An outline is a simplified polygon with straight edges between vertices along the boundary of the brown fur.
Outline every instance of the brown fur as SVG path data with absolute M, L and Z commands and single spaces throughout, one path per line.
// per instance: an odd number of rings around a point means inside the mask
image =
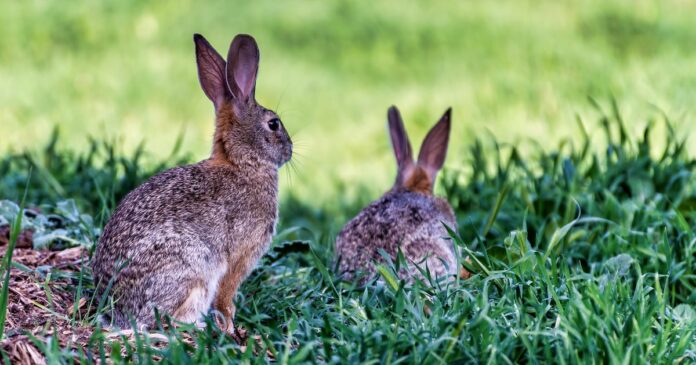
M 431 194 L 433 187 L 433 183 L 430 179 L 425 170 L 419 167 L 415 167 L 410 174 L 407 175 L 403 183 L 403 187 L 407 190 L 413 192 L 417 192 L 425 194 Z
M 213 304 L 213 308 L 218 311 L 226 322 L 220 324 L 220 327 L 228 332 L 232 332 L 234 329 L 232 321 L 228 321 L 234 318 L 236 307 L 230 298 L 234 298 L 238 288 L 243 279 L 244 272 L 239 270 L 228 269 L 223 277 L 215 299 Z
M 229 135 L 232 124 L 235 123 L 235 117 L 230 108 L 222 108 L 218 113 L 216 119 L 216 123 L 213 141 L 213 147 L 210 161 L 213 163 L 230 163 L 224 145 L 224 136 Z
M 444 163 L 450 128 L 450 110 L 442 118 L 430 131 L 424 142 L 417 162 L 413 161 L 411 147 L 398 110 L 393 106 L 388 113 L 390 133 L 398 167 L 397 177 L 394 186 L 379 199 L 370 204 L 344 226 L 336 240 L 336 252 L 339 262 L 339 269 L 346 279 L 351 279 L 360 273 L 368 274 L 362 277 L 363 281 L 375 274 L 375 264 L 384 261 L 379 252 L 383 250 L 395 261 L 400 250 L 410 265 L 399 273 L 400 278 L 409 279 L 422 276 L 418 267 L 429 270 L 433 277 L 453 276 L 459 273 L 456 254 L 453 244 L 443 224 L 456 228 L 456 220 L 452 209 L 445 199 L 433 196 L 432 191 L 436 175 Z
M 211 157 L 196 164 L 173 168 L 153 177 L 128 194 L 118 206 L 105 228 L 96 250 L 92 264 L 98 294 L 103 295 L 111 282 L 113 286 L 109 294 L 115 303 L 107 316 L 117 327 L 129 327 L 131 317 L 139 326 L 146 327 L 154 323 L 153 309 L 183 321 L 197 321 L 212 306 L 223 315 L 227 330 L 233 330 L 232 321 L 235 311 L 233 300 L 240 285 L 269 246 L 277 218 L 278 168 L 291 158 L 292 143 L 280 121 L 273 130 L 269 121 L 279 118 L 275 113 L 257 104 L 254 98 L 254 88 L 258 62 L 258 50 L 252 37 L 242 35 L 235 37 L 228 54 L 228 66 L 202 36 L 195 35 L 200 82 L 204 91 L 214 104 L 216 111 L 216 126 Z M 228 73 L 233 71 L 245 81 L 231 87 Z

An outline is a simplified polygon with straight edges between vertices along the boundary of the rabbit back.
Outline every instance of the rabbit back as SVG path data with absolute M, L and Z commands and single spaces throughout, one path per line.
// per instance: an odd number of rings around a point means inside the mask
M 379 251 L 384 250 L 394 261 L 400 249 L 408 262 L 410 267 L 399 273 L 400 278 L 406 279 L 422 275 L 414 263 L 423 269 L 427 267 L 433 277 L 452 275 L 456 273 L 457 265 L 453 244 L 443 224 L 455 227 L 456 223 L 452 210 L 447 202 L 437 197 L 406 191 L 390 191 L 381 198 L 364 208 L 356 217 L 349 221 L 337 237 L 336 249 L 339 260 L 339 269 L 346 279 L 351 279 L 357 272 L 366 273 L 365 280 L 375 273 L 374 264 L 385 262 Z

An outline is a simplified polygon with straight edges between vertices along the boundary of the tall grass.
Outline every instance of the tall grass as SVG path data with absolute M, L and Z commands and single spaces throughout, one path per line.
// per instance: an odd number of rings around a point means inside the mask
M 43 203 L 55 203 L 67 199 L 74 199 L 78 206 L 88 213 L 97 217 L 97 225 L 102 226 L 115 206 L 126 194 L 155 173 L 169 167 L 186 163 L 189 159 L 181 151 L 181 137 L 176 140 L 167 158 L 154 158 L 146 153 L 143 144 L 131 153 L 125 154 L 114 141 L 99 141 L 89 138 L 87 150 L 79 151 L 61 145 L 59 129 L 55 127 L 47 144 L 41 149 L 29 150 L 19 153 L 11 153 L 0 157 L 0 197 L 17 201 L 23 194 L 27 194 L 27 201 L 35 205 Z M 26 172 L 34 170 L 35 179 L 30 180 Z
M 162 327 L 159 336 L 139 332 L 114 339 L 97 330 L 86 347 L 71 351 L 50 342 L 36 342 L 41 351 L 56 361 L 80 361 L 91 363 L 109 356 L 116 361 L 180 363 L 264 363 L 272 359 L 284 363 L 579 363 L 667 364 L 696 362 L 696 242 L 695 183 L 696 161 L 685 152 L 686 139 L 670 129 L 669 121 L 654 121 L 637 138 L 624 127 L 629 123 L 613 104 L 598 106 L 603 115 L 597 122 L 579 122 L 580 142 L 564 141 L 556 148 L 547 145 L 526 156 L 517 146 L 497 144 L 493 139 L 475 142 L 466 157 L 450 153 L 448 163 L 464 165 L 466 169 L 446 169 L 437 188 L 445 193 L 457 213 L 459 227 L 452 234 L 462 253 L 462 261 L 474 275 L 469 279 L 429 286 L 416 283 L 410 286 L 395 279 L 393 266 L 381 269 L 386 285 L 374 283 L 362 288 L 342 281 L 334 274 L 333 237 L 344 221 L 371 198 L 368 192 L 359 199 L 338 196 L 329 209 L 292 197 L 281 202 L 282 227 L 272 250 L 243 285 L 237 303 L 236 327 L 246 329 L 248 338 L 240 344 L 219 332 L 210 320 L 207 329 Z M 95 189 L 73 192 L 98 205 L 85 204 L 82 209 L 109 210 L 100 205 L 115 198 L 101 199 Z M 86 270 L 81 289 L 86 297 L 92 296 L 93 284 Z M 63 154 L 68 166 L 81 160 L 77 155 Z M 659 125 L 671 131 L 666 135 L 652 135 Z M 17 179 L 23 170 L 9 170 Z M 91 326 L 93 316 L 81 320 Z
M 24 206 L 26 199 L 27 186 L 25 188 L 25 193 L 21 201 L 18 214 L 11 223 L 9 238 L 2 263 L 2 270 L 3 280 L 2 287 L 0 290 L 0 341 L 3 337 L 6 319 L 9 293 L 9 285 L 11 273 L 13 252 L 20 234 L 22 226 L 22 220 L 24 216 Z M 31 174 L 31 170 L 29 170 L 27 177 L 27 185 L 30 180 Z

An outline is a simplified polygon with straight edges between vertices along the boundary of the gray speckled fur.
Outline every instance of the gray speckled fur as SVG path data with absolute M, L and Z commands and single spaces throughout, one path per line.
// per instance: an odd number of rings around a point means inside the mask
M 225 166 L 206 166 L 207 160 L 197 164 L 174 168 L 153 177 L 125 197 L 106 226 L 94 258 L 94 276 L 103 284 L 115 279 L 111 292 L 115 300 L 113 320 L 118 327 L 129 327 L 129 315 L 142 324 L 152 324 L 155 306 L 164 313 L 171 313 L 181 306 L 191 288 L 206 280 L 227 262 L 238 263 L 245 277 L 253 267 L 250 263 L 255 263 L 266 250 L 273 234 L 276 218 L 277 172 L 270 168 L 262 174 L 250 175 Z M 120 264 L 126 264 L 119 272 Z
M 348 279 L 352 278 L 352 273 L 359 271 L 369 277 L 375 273 L 374 264 L 385 261 L 379 253 L 381 248 L 395 261 L 399 248 L 409 263 L 418 265 L 423 269 L 428 268 L 434 277 L 457 274 L 457 263 L 453 243 L 442 223 L 456 228 L 456 221 L 453 213 L 447 202 L 440 198 L 406 190 L 392 190 L 366 207 L 355 217 L 347 223 L 337 237 L 336 249 L 340 259 L 339 269 Z M 423 277 L 415 265 L 410 265 L 408 269 L 400 273 L 401 279 L 416 276 Z
M 452 241 L 448 234 L 444 224 L 454 229 L 456 225 L 454 213 L 447 201 L 432 194 L 432 187 L 437 172 L 442 166 L 445 157 L 450 127 L 450 110 L 446 112 L 425 139 L 417 162 L 413 161 L 410 144 L 397 109 L 393 106 L 389 111 L 389 126 L 398 166 L 397 178 L 393 188 L 366 207 L 343 227 L 336 240 L 336 254 L 339 261 L 339 270 L 345 279 L 352 280 L 357 273 L 364 274 L 361 280 L 362 284 L 376 273 L 375 264 L 384 263 L 384 259 L 380 253 L 381 249 L 395 261 L 400 250 L 409 265 L 398 273 L 400 278 L 409 280 L 415 277 L 424 278 L 420 270 L 428 269 L 433 278 L 446 276 L 450 277 L 458 273 L 457 258 Z
M 240 34 L 232 41 L 226 62 L 201 35 L 194 35 L 200 82 L 205 93 L 214 104 L 216 111 L 216 127 L 211 157 L 196 164 L 173 168 L 153 177 L 128 194 L 120 203 L 107 224 L 94 254 L 92 265 L 98 296 L 109 295 L 113 300 L 113 309 L 104 315 L 118 327 L 130 327 L 132 318 L 139 327 L 150 327 L 154 321 L 154 308 L 183 322 L 197 322 L 211 307 L 220 313 L 225 331 L 231 331 L 235 309 L 233 298 L 239 287 L 269 246 L 277 219 L 278 169 L 292 157 L 292 141 L 276 114 L 256 103 L 254 93 L 259 57 L 258 47 L 252 37 Z

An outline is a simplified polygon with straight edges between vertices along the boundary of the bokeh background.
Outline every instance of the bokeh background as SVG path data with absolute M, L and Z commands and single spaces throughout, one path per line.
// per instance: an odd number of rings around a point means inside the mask
M 278 111 L 296 142 L 297 171 L 285 170 L 281 189 L 307 199 L 330 203 L 332 196 L 368 190 L 376 194 L 390 187 L 395 169 L 385 127 L 387 106 L 399 105 L 415 146 L 447 107 L 452 106 L 454 125 L 447 167 L 466 167 L 468 148 L 475 138 L 490 135 L 503 142 L 522 143 L 531 138 L 549 147 L 579 134 L 576 118 L 593 121 L 597 115 L 587 97 L 603 101 L 616 98 L 630 131 L 639 131 L 649 120 L 665 114 L 683 131 L 693 126 L 696 100 L 696 2 L 688 1 L 397 1 L 362 2 L 348 1 L 209 1 L 140 2 L 136 1 L 73 2 L 37 0 L 2 2 L 0 21 L 0 153 L 29 149 L 45 144 L 54 126 L 60 127 L 60 143 L 76 149 L 87 148 L 88 137 L 114 139 L 127 152 L 143 142 L 152 157 L 168 156 L 178 136 L 183 135 L 183 150 L 195 160 L 208 156 L 213 128 L 213 108 L 198 86 L 191 34 L 202 32 L 223 55 L 235 33 L 250 33 L 258 40 L 262 54 L 257 90 L 257 101 Z M 590 133 L 598 124 L 587 122 Z

